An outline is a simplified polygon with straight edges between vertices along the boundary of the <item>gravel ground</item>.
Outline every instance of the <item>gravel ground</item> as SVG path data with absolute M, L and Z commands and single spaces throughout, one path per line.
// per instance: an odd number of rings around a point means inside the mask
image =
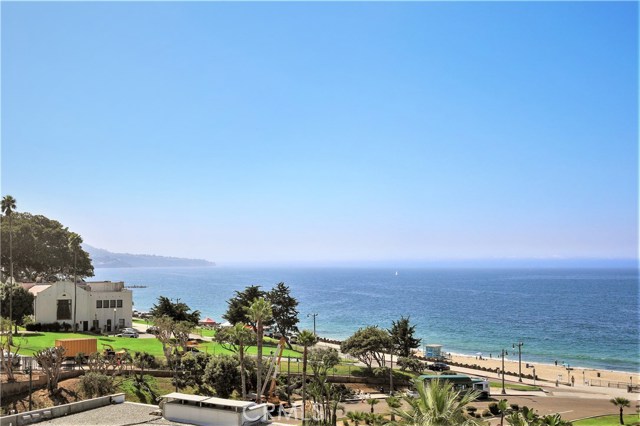
M 111 426 L 156 425 L 184 425 L 184 423 L 171 422 L 157 415 L 151 415 L 149 414 L 159 409 L 157 406 L 142 404 L 125 402 L 125 403 L 111 405 L 83 412 L 38 423 L 38 425 L 75 426 Z

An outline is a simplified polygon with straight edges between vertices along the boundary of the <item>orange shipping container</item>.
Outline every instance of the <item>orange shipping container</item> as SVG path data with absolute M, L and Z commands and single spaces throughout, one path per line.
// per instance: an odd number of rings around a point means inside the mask
M 55 340 L 55 347 L 63 346 L 66 350 L 64 356 L 68 358 L 74 358 L 77 354 L 82 353 L 86 356 L 97 352 L 97 338 L 83 338 L 81 339 L 59 339 Z

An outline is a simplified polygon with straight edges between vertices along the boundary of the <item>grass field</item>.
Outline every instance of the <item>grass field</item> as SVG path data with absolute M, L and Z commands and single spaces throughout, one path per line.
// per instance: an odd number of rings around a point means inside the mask
M 523 391 L 541 391 L 540 387 L 529 385 L 521 385 L 517 384 L 505 383 L 505 389 L 509 389 Z M 502 382 L 498 382 L 490 381 L 490 384 L 491 388 L 502 388 Z
M 131 352 L 147 352 L 157 357 L 163 357 L 162 346 L 160 342 L 154 338 L 126 338 L 107 336 L 98 336 L 90 334 L 76 333 L 64 333 L 42 332 L 41 333 L 27 334 L 18 336 L 14 336 L 14 343 L 20 347 L 19 354 L 31 356 L 35 352 L 50 347 L 55 346 L 55 340 L 59 339 L 82 338 L 97 338 L 98 351 L 102 351 L 104 343 L 110 345 L 116 350 L 126 349 Z M 214 354 L 231 354 L 232 352 L 226 349 L 217 343 L 207 341 L 200 344 L 198 348 L 205 353 Z M 282 356 L 286 357 L 289 356 L 295 358 L 301 357 L 300 352 L 285 349 Z M 263 347 L 263 354 L 268 357 L 271 351 L 275 351 L 275 345 L 267 344 Z M 247 347 L 247 354 L 252 355 L 258 354 L 256 346 Z
M 609 416 L 604 416 L 577 421 L 573 421 L 572 424 L 575 426 L 615 426 L 619 425 L 619 415 L 607 415 Z M 640 415 L 627 414 L 623 416 L 625 425 L 630 425 L 637 424 L 637 422 L 640 422 Z

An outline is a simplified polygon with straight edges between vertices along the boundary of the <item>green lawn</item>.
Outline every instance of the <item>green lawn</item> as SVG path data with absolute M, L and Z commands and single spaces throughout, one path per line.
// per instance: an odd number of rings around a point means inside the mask
M 154 338 L 129 338 L 98 336 L 90 334 L 78 333 L 64 333 L 42 332 L 41 333 L 29 334 L 14 336 L 14 343 L 20 347 L 19 353 L 23 355 L 31 355 L 36 352 L 45 348 L 55 346 L 55 340 L 59 339 L 80 338 L 98 338 L 97 346 L 100 352 L 103 348 L 103 344 L 109 344 L 116 350 L 126 349 L 132 352 L 147 352 L 157 357 L 163 357 L 162 346 L 160 342 Z M 222 347 L 220 344 L 212 342 L 204 342 L 199 345 L 199 350 L 212 354 L 231 354 L 232 352 Z M 294 358 L 301 357 L 301 353 L 285 349 L 283 353 L 284 357 L 290 356 Z M 263 348 L 263 354 L 268 357 L 271 351 L 275 351 L 275 346 L 265 345 Z M 254 345 L 246 349 L 248 354 L 257 354 L 257 349 Z
M 509 383 L 505 383 L 505 389 L 509 389 L 521 391 L 540 391 L 540 387 L 536 386 L 526 385 L 522 385 Z M 491 388 L 502 388 L 502 382 L 498 382 L 490 381 L 490 384 Z
M 609 416 L 604 416 L 577 421 L 573 421 L 572 424 L 575 426 L 615 426 L 619 425 L 619 415 L 607 415 Z M 632 414 L 627 414 L 623 416 L 624 418 L 625 425 L 632 425 L 637 422 L 640 422 L 640 416 Z

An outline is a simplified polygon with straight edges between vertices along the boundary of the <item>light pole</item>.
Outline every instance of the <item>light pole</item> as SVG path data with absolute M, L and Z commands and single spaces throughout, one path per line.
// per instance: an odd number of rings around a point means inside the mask
M 309 317 L 313 316 L 313 331 L 315 337 L 316 335 L 316 318 L 318 315 L 318 313 L 311 313 L 306 316 Z
M 515 343 L 511 346 L 515 349 L 516 345 L 518 346 L 518 350 L 519 368 L 519 382 L 522 382 L 521 362 L 521 349 L 524 344 L 522 343 L 524 342 L 517 342 L 519 343 Z
M 114 332 L 115 335 L 115 330 L 116 330 L 115 326 L 116 320 L 116 308 L 114 308 L 113 311 L 113 323 L 112 328 Z
M 502 364 L 502 387 L 501 394 L 504 395 L 506 394 L 505 385 L 505 363 L 504 365 L 505 359 L 505 355 L 509 353 L 504 349 L 501 350 Z

